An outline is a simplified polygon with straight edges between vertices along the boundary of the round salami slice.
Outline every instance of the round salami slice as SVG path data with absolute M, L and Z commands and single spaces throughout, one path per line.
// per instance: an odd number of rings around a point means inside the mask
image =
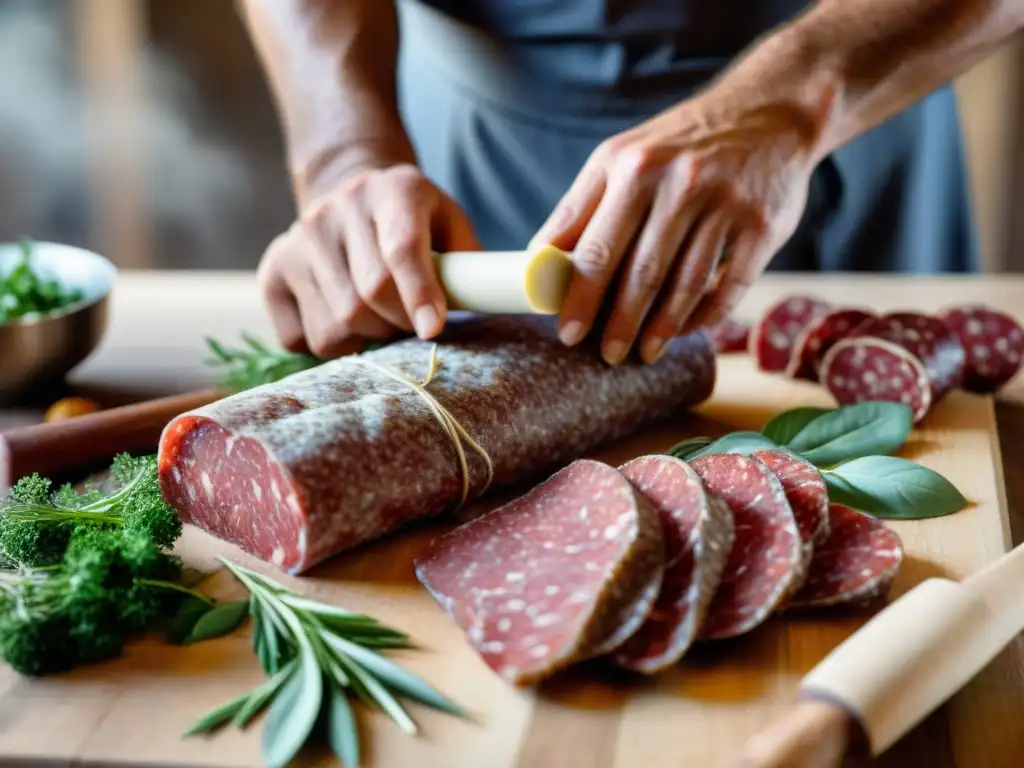
M 728 318 L 709 329 L 717 354 L 745 353 L 748 349 L 750 330 L 750 324 L 730 318 Z
M 802 575 L 805 575 L 816 545 L 824 541 L 828 535 L 828 492 L 822 475 L 814 465 L 786 451 L 770 450 L 755 451 L 752 456 L 763 462 L 775 475 L 781 483 L 794 515 L 802 542 Z M 798 588 L 803 579 L 795 579 L 793 589 Z
M 825 314 L 810 323 L 795 341 L 792 354 L 786 370 L 787 375 L 793 378 L 817 381 L 821 359 L 835 343 L 853 333 L 858 328 L 874 318 L 874 314 L 862 309 L 839 309 Z
M 879 338 L 901 346 L 922 362 L 931 384 L 931 406 L 937 405 L 947 393 L 961 385 L 966 367 L 966 353 L 957 335 L 939 318 L 924 314 L 908 312 L 898 312 L 884 315 L 860 326 L 853 336 Z
M 713 454 L 695 459 L 690 463 L 701 477 L 709 491 L 723 499 L 733 513 L 735 534 L 734 543 L 724 570 L 722 579 L 698 636 L 706 640 L 734 637 L 750 631 L 765 621 L 785 598 L 801 570 L 802 544 L 796 520 L 781 483 L 766 465 L 758 459 L 737 454 Z
M 789 363 L 795 342 L 809 324 L 830 310 L 829 305 L 815 298 L 803 296 L 795 296 L 772 305 L 751 328 L 749 339 L 749 351 L 753 355 L 758 369 L 767 372 L 781 373 L 785 371 Z
M 507 681 L 519 685 L 532 684 L 575 662 L 609 652 L 633 634 L 645 621 L 661 588 L 665 551 L 660 515 L 614 467 L 583 459 L 566 467 L 515 500 L 434 540 L 416 564 L 417 577 L 464 631 L 485 662 Z
M 869 602 L 887 593 L 899 570 L 904 555 L 902 543 L 898 535 L 876 518 L 843 505 L 834 503 L 829 506 L 829 535 L 826 541 L 816 548 L 807 578 L 801 588 L 786 604 L 786 610 L 818 608 L 839 605 L 856 605 Z
M 941 319 L 959 339 L 966 352 L 966 368 L 962 386 L 967 391 L 983 394 L 996 392 L 1017 375 L 1024 359 L 1024 330 L 1016 320 L 1007 314 L 980 306 L 966 306 L 948 310 L 941 315 Z
M 841 406 L 875 400 L 900 402 L 912 407 L 915 424 L 924 418 L 933 402 L 931 381 L 921 361 L 915 356 L 899 345 L 878 338 L 854 338 L 837 342 L 823 359 L 819 379 Z
M 708 493 L 696 472 L 685 462 L 669 456 L 643 456 L 618 468 L 661 514 L 667 563 L 658 599 L 646 621 L 635 634 L 620 647 L 613 657 L 615 663 L 624 668 L 646 674 L 659 672 L 678 662 L 693 643 L 720 582 L 724 567 L 732 547 L 734 534 L 732 513 L 724 502 Z

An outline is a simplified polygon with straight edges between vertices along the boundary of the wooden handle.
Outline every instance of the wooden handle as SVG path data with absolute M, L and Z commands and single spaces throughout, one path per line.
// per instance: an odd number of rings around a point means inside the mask
M 858 726 L 845 710 L 827 701 L 809 698 L 791 710 L 767 729 L 748 741 L 739 752 L 723 763 L 722 768 L 832 768 L 841 764 L 855 742 Z
M 220 399 L 226 393 L 215 389 L 207 389 L 96 412 L 71 419 L 16 428 L 0 433 L 0 494 L 5 494 L 20 477 L 36 472 L 46 476 L 57 476 L 73 468 L 87 466 L 106 460 L 123 451 L 152 451 L 156 449 L 162 429 L 177 415 Z

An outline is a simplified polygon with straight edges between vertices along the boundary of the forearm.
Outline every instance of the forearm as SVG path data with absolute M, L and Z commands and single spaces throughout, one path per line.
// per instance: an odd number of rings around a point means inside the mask
M 756 45 L 722 80 L 762 104 L 766 100 L 799 105 L 813 129 L 812 152 L 818 160 L 965 71 L 1013 35 L 1024 23 L 1024 0 L 822 0 L 802 16 Z
M 239 0 L 243 17 L 265 71 L 283 126 L 289 165 L 297 202 L 301 206 L 355 170 L 415 161 L 415 155 L 400 120 L 396 103 L 395 78 L 398 44 L 397 16 L 393 0 Z

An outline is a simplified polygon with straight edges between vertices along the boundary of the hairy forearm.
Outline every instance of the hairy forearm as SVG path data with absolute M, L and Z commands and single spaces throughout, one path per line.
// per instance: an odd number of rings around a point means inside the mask
M 1018 31 L 1024 23 L 1024 0 L 821 0 L 805 14 L 760 42 L 719 83 L 748 93 L 755 101 L 776 100 L 800 106 L 813 128 L 812 153 L 819 159 L 890 117 L 968 69 Z
M 415 161 L 414 153 L 401 123 L 396 103 L 395 76 L 398 45 L 398 22 L 393 0 L 239 0 L 241 12 L 265 71 L 283 125 L 295 196 L 300 205 L 331 187 L 354 170 Z

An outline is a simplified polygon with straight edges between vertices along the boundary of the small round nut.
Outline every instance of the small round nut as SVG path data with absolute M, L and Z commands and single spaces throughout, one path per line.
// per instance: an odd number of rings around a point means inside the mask
M 68 397 L 57 401 L 48 408 L 44 416 L 44 422 L 48 423 L 65 420 L 95 412 L 101 410 L 100 405 L 92 400 L 81 397 Z

